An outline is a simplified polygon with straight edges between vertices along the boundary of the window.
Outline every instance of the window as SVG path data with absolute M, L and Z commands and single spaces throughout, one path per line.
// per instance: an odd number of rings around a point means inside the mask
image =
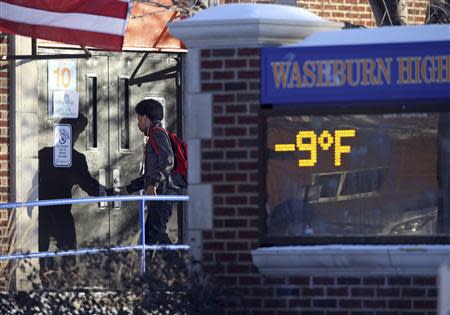
M 387 171 L 383 168 L 378 168 L 374 169 L 364 169 L 360 170 L 344 171 L 333 173 L 313 174 L 313 186 L 316 186 L 320 191 L 319 200 L 309 200 L 312 202 L 324 202 L 340 200 L 347 200 L 352 199 L 365 198 L 374 196 L 379 192 L 383 178 L 383 174 Z
M 435 242 L 441 237 L 440 242 L 448 242 L 450 215 L 450 176 L 445 176 L 450 170 L 450 115 L 446 113 L 403 113 L 312 115 L 293 112 L 286 114 L 271 110 L 263 114 L 265 141 L 265 165 L 263 206 L 264 210 L 265 235 L 263 243 L 405 243 Z

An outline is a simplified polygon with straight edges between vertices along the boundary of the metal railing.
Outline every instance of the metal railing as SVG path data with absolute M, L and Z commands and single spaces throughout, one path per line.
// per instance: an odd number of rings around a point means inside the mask
M 147 245 L 145 238 L 145 201 L 185 201 L 189 200 L 189 196 L 183 195 L 134 195 L 132 196 L 119 196 L 97 197 L 66 199 L 41 200 L 37 201 L 25 202 L 6 203 L 0 204 L 0 209 L 11 209 L 27 207 L 44 206 L 52 206 L 72 204 L 99 203 L 99 202 L 130 201 L 139 201 L 139 222 L 141 230 L 139 245 L 109 247 L 105 248 L 86 248 L 62 251 L 54 251 L 25 253 L 21 254 L 3 255 L 0 256 L 0 261 L 36 258 L 42 258 L 62 256 L 82 255 L 89 254 L 104 253 L 112 251 L 117 252 L 133 250 L 141 250 L 141 273 L 146 272 L 146 265 L 145 252 L 148 250 L 188 250 L 190 245 L 174 245 L 170 244 L 154 245 Z

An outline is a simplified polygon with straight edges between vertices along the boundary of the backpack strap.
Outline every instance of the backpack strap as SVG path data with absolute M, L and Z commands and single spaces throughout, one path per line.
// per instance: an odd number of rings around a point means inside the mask
M 148 129 L 147 135 L 148 139 L 147 146 L 149 142 L 152 146 L 157 155 L 159 154 L 159 150 L 154 140 L 153 139 L 153 129 L 158 129 L 162 131 L 167 135 L 169 135 L 168 134 L 167 130 L 159 126 L 155 126 Z

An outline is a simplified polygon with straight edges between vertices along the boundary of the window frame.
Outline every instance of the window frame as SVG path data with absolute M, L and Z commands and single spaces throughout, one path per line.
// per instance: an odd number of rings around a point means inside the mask
M 332 236 L 268 236 L 266 223 L 267 219 L 267 215 L 265 207 L 267 198 L 266 191 L 266 163 L 268 155 L 266 148 L 267 118 L 275 116 L 292 115 L 321 115 L 344 114 L 363 114 L 368 115 L 372 114 L 407 113 L 411 113 L 450 112 L 450 108 L 444 108 L 449 105 L 443 102 L 435 103 L 420 102 L 409 102 L 409 104 L 405 104 L 397 102 L 384 102 L 380 104 L 369 103 L 369 102 L 357 104 L 341 104 L 337 103 L 303 105 L 276 105 L 266 104 L 262 105 L 259 111 L 259 170 L 259 185 L 260 189 L 259 196 L 260 225 L 259 223 L 260 237 L 260 247 L 277 246 L 302 245 L 315 245 L 348 244 L 361 245 L 368 244 L 372 245 L 409 244 L 450 244 L 450 235 L 418 236 L 411 235 L 393 236 L 382 235 L 378 236 L 342 236 L 338 235 Z

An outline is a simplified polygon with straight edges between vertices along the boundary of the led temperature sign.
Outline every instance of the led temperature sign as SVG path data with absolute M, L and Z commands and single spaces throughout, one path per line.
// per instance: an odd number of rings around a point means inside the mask
M 299 159 L 298 164 L 299 167 L 311 167 L 315 166 L 317 162 L 318 150 L 319 146 L 323 151 L 328 151 L 334 144 L 334 166 L 341 166 L 342 162 L 342 154 L 351 152 L 351 145 L 345 145 L 341 142 L 343 138 L 350 138 L 356 136 L 356 131 L 353 129 L 346 129 L 344 130 L 335 130 L 333 135 L 329 130 L 324 130 L 319 136 L 313 131 L 299 131 L 296 137 L 296 144 L 275 144 L 275 152 L 292 152 L 296 150 L 308 152 L 310 154 L 308 159 Z

